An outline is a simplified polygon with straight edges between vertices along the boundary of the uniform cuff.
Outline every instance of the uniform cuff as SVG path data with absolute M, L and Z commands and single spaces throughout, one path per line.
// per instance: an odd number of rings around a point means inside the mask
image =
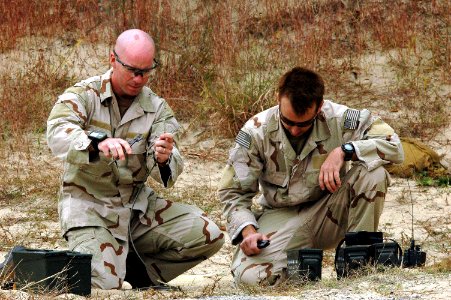
M 241 242 L 243 238 L 241 233 L 244 228 L 249 225 L 253 225 L 257 230 L 259 228 L 258 224 L 253 222 L 246 222 L 244 223 L 238 227 L 233 236 L 231 236 L 231 241 L 233 245 L 237 245 L 237 244 L 241 243 Z
M 89 153 L 88 148 L 91 143 L 91 141 L 85 134 L 81 134 L 80 136 L 73 140 L 69 148 L 69 150 L 67 156 L 67 162 L 74 164 L 88 164 L 89 162 Z

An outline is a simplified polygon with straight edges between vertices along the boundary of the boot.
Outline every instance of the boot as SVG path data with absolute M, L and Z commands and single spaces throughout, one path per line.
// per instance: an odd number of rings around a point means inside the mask
M 14 285 L 14 273 L 13 252 L 20 250 L 24 250 L 26 248 L 22 246 L 14 246 L 12 250 L 11 250 L 6 254 L 5 259 L 1 264 L 0 262 L 0 285 L 1 289 L 7 290 L 8 289 L 12 289 Z

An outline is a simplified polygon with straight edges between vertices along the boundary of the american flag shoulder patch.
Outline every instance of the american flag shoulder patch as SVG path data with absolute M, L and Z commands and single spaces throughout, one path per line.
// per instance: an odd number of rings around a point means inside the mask
M 354 130 L 358 128 L 359 122 L 360 112 L 359 110 L 351 109 L 347 109 L 345 113 L 344 125 L 344 129 Z
M 236 137 L 235 142 L 240 145 L 248 149 L 250 149 L 251 142 L 251 138 L 250 134 L 247 133 L 241 130 L 240 130 L 237 136 Z

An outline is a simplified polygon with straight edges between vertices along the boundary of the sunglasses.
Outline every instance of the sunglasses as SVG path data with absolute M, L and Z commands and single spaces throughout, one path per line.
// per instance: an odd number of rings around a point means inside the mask
M 316 121 L 317 113 L 312 119 L 302 122 L 295 122 L 291 120 L 290 120 L 283 116 L 280 110 L 279 111 L 279 115 L 282 122 L 288 126 L 305 127 L 309 126 L 314 123 L 315 119 Z
M 115 57 L 117 62 L 118 62 L 126 69 L 130 72 L 134 74 L 134 76 L 138 76 L 140 75 L 143 77 L 148 77 L 153 69 L 157 68 L 159 65 L 158 61 L 155 60 L 157 59 L 153 59 L 153 63 L 152 67 L 143 69 L 133 67 L 122 62 L 117 54 L 113 48 L 113 53 Z

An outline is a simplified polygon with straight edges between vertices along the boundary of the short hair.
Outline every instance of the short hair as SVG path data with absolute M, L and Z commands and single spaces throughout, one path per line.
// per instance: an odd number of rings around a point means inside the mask
M 304 115 L 310 107 L 315 103 L 317 108 L 322 103 L 325 90 L 324 82 L 321 76 L 315 72 L 302 67 L 295 67 L 283 75 L 280 80 L 278 86 L 278 95 L 279 99 L 283 96 L 288 98 L 293 108 L 294 112 L 298 115 Z

